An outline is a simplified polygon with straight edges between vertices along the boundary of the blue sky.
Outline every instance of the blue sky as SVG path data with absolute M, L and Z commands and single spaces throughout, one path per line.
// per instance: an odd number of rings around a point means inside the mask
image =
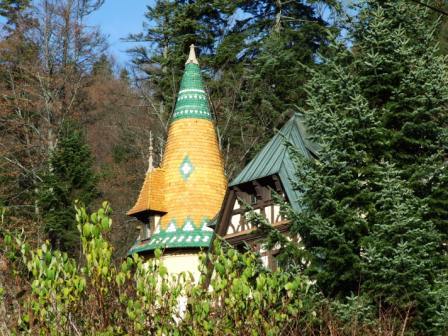
M 106 0 L 104 4 L 100 9 L 89 16 L 88 20 L 88 24 L 98 26 L 102 32 L 107 38 L 110 54 L 114 56 L 118 64 L 122 66 L 129 62 L 130 58 L 126 52 L 133 44 L 120 40 L 131 33 L 138 33 L 142 31 L 142 25 L 144 21 L 144 13 L 146 12 L 147 6 L 153 3 L 153 0 Z M 5 20 L 0 16 L 0 29 Z
M 107 37 L 110 52 L 121 66 L 129 62 L 129 57 L 125 51 L 133 45 L 127 42 L 121 41 L 121 39 L 126 37 L 128 34 L 141 32 L 147 6 L 153 2 L 152 0 L 106 0 L 103 6 L 89 17 L 89 24 L 99 26 L 101 30 Z
M 129 64 L 130 58 L 126 51 L 127 49 L 131 48 L 134 44 L 121 40 L 131 33 L 140 33 L 143 29 L 142 25 L 145 20 L 144 15 L 147 9 L 147 6 L 153 4 L 155 0 L 105 0 L 105 2 L 99 10 L 91 14 L 88 19 L 88 24 L 98 26 L 107 39 L 109 46 L 109 52 L 115 59 L 120 67 Z M 343 0 L 345 6 L 353 0 Z M 0 28 L 3 23 L 0 17 Z

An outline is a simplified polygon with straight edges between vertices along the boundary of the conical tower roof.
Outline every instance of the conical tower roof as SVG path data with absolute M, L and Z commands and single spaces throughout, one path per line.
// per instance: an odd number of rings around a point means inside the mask
M 208 102 L 208 98 L 205 91 L 199 65 L 194 52 L 194 44 L 190 48 L 190 54 L 186 64 L 184 73 L 180 84 L 180 88 L 172 120 L 173 121 L 184 118 L 212 119 Z
M 223 163 L 211 114 L 198 62 L 192 45 L 181 82 L 174 112 L 169 127 L 167 140 L 161 167 L 148 173 L 136 204 L 127 214 L 138 217 L 144 214 L 156 213 L 162 216 L 159 225 L 148 241 L 136 243 L 129 253 L 151 250 L 157 248 L 191 248 L 208 247 L 213 233 L 208 227 L 209 221 L 217 214 L 220 209 L 225 192 L 227 183 L 224 173 Z

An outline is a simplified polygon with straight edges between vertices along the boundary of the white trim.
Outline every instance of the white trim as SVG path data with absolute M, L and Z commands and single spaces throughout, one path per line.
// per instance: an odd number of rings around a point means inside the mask
M 177 230 L 175 225 L 174 222 L 171 222 L 168 227 L 166 231 L 167 232 L 176 232 Z
M 205 90 L 197 89 L 182 89 L 184 90 L 180 90 L 179 93 L 180 94 L 181 94 L 185 92 L 197 92 L 204 93 L 205 95 Z

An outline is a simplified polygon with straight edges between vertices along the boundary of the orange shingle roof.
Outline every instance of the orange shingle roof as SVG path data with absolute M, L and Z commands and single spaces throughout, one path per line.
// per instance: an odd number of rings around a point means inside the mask
M 145 180 L 135 205 L 126 213 L 129 215 L 134 215 L 141 212 L 149 210 L 153 211 L 162 212 L 166 212 L 165 204 L 164 189 L 164 170 L 160 168 L 156 168 L 156 169 L 146 174 Z

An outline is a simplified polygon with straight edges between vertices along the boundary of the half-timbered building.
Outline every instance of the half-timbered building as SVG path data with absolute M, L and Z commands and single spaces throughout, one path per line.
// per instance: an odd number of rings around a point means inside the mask
M 301 115 L 295 114 L 281 129 L 230 183 L 227 191 L 217 225 L 215 229 L 217 234 L 223 238 L 237 249 L 242 249 L 248 246 L 260 253 L 264 265 L 273 269 L 276 267 L 275 258 L 276 250 L 268 251 L 264 250 L 260 233 L 247 219 L 248 204 L 256 212 L 263 215 L 272 226 L 282 232 L 287 232 L 289 224 L 280 211 L 280 205 L 275 202 L 273 195 L 278 194 L 295 209 L 299 207 L 299 192 L 293 188 L 292 180 L 296 180 L 295 173 L 295 168 L 289 153 L 287 143 L 291 144 L 307 158 L 317 158 L 317 148 L 308 138 Z
M 295 168 L 290 156 L 287 143 L 293 144 L 303 155 L 309 158 L 316 157 L 317 149 L 308 139 L 301 116 L 296 113 L 235 178 L 226 189 L 226 178 L 213 120 L 195 52 L 192 46 L 180 87 L 174 112 L 171 118 L 165 149 L 160 167 L 154 167 L 151 160 L 142 188 L 135 204 L 127 213 L 140 221 L 141 232 L 135 243 L 129 250 L 129 254 L 138 253 L 151 258 L 156 248 L 164 250 L 162 260 L 171 274 L 189 270 L 196 275 L 199 262 L 198 252 L 209 248 L 214 233 L 208 226 L 213 218 L 218 218 L 215 232 L 239 250 L 248 245 L 254 250 L 260 252 L 264 265 L 275 269 L 275 251 L 264 251 L 260 233 L 247 219 L 247 203 L 256 212 L 263 215 L 274 228 L 287 233 L 289 222 L 281 216 L 280 205 L 275 202 L 273 195 L 278 194 L 294 208 L 298 210 L 300 194 L 293 187 L 292 180 L 295 180 Z

